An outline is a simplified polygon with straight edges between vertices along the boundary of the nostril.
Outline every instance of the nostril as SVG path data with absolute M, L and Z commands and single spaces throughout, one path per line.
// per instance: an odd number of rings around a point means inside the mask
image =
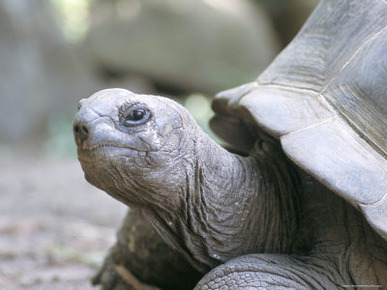
M 79 127 L 80 126 L 76 125 L 75 124 L 74 129 L 75 134 L 78 134 L 79 132 Z
M 88 126 L 80 122 L 76 122 L 73 127 L 74 134 L 76 138 L 77 143 L 80 144 L 81 144 L 86 141 L 89 137 L 89 130 Z
M 83 134 L 88 135 L 89 133 L 89 131 L 87 127 L 85 126 L 81 126 Z M 79 131 L 79 128 L 78 129 Z

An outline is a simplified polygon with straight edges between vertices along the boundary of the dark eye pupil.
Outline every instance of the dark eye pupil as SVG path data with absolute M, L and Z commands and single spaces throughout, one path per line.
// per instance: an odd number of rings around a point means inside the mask
M 145 111 L 142 109 L 137 109 L 133 111 L 132 114 L 132 119 L 136 121 L 137 121 L 141 120 L 144 116 L 145 115 Z

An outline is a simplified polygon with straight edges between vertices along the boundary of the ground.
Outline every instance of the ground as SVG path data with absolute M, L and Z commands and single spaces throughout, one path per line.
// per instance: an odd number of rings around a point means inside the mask
M 96 272 L 109 248 L 115 241 L 115 232 L 125 215 L 127 208 L 103 192 L 91 186 L 84 180 L 83 173 L 76 158 L 61 159 L 21 156 L 15 154 L 11 157 L 0 156 L 0 288 L 8 290 L 15 289 L 94 289 L 90 283 L 90 279 Z

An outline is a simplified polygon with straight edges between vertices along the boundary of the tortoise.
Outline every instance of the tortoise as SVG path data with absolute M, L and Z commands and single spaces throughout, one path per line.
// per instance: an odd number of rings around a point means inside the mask
M 105 89 L 81 101 L 74 123 L 75 140 L 78 146 L 78 156 L 87 181 L 139 212 L 166 244 L 192 266 L 201 278 L 196 289 L 282 288 L 303 289 L 328 289 L 366 287 L 382 287 L 387 285 L 387 165 L 386 156 L 387 12 L 387 2 L 382 0 L 351 1 L 347 0 L 323 0 L 317 7 L 296 37 L 255 81 L 218 94 L 213 102 L 214 117 L 210 127 L 228 144 L 226 149 L 215 142 L 201 130 L 185 108 L 168 98 L 138 94 L 122 89 Z

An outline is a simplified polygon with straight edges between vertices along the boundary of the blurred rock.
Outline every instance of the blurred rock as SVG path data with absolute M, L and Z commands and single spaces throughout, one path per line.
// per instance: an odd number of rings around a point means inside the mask
M 56 21 L 54 12 L 50 1 L 42 0 L 2 0 L 0 4 L 0 137 L 1 144 L 24 145 L 31 148 L 35 142 L 39 144 L 46 132 L 46 123 L 49 118 L 53 118 L 63 112 L 75 112 L 78 99 L 91 93 L 96 90 L 95 84 L 85 63 L 72 47 L 66 42 Z
M 220 90 L 234 86 L 255 78 L 270 62 L 278 52 L 279 47 L 276 35 L 265 12 L 246 0 L 170 0 L 166 1 L 148 0 L 120 0 L 112 1 L 100 0 L 94 2 L 92 13 L 92 25 L 85 45 L 88 53 L 102 70 L 115 71 L 123 74 L 132 72 L 149 77 L 157 83 L 188 91 L 199 91 L 212 94 Z

